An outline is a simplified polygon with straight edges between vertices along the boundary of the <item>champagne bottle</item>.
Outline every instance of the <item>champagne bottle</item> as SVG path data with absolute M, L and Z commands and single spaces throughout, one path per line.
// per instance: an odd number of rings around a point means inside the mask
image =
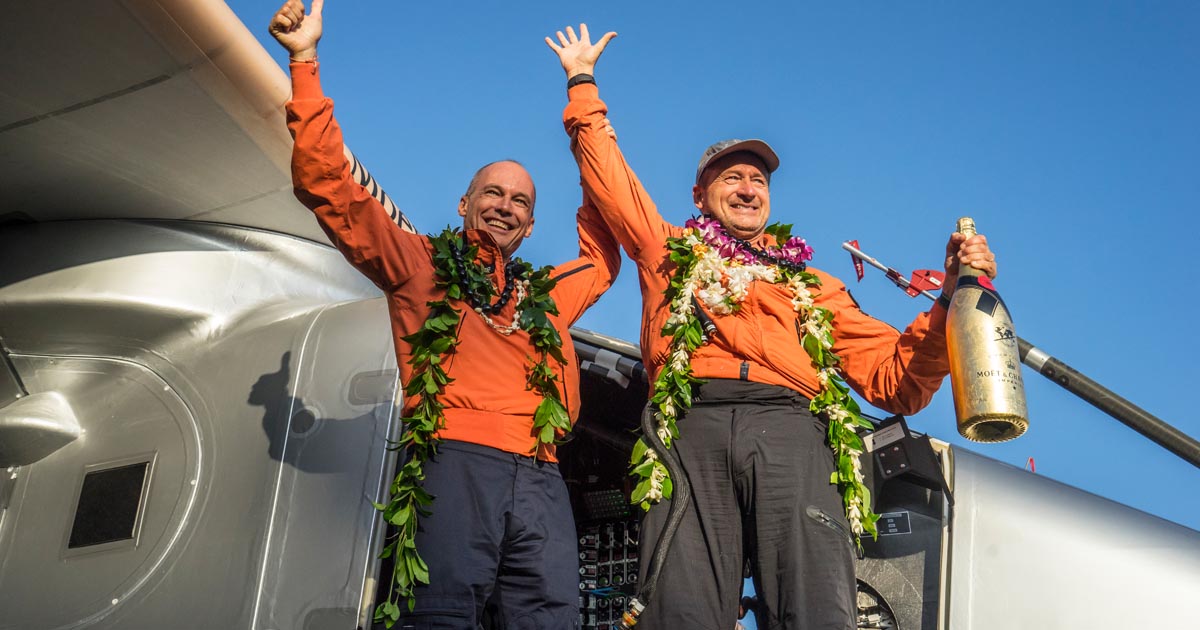
M 989 279 L 982 271 L 962 264 L 947 316 L 946 331 L 952 389 L 959 434 L 970 440 L 980 442 L 1003 442 L 1020 436 L 1028 429 L 1028 420 L 1016 333 L 1008 310 Z M 974 220 L 964 217 L 958 220 L 957 231 L 969 237 L 976 234 Z

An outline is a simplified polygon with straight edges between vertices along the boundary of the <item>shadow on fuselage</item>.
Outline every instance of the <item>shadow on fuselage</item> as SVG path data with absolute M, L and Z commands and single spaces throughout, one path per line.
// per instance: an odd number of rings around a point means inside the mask
M 353 459 L 367 456 L 366 449 L 372 448 L 372 431 L 369 427 L 376 423 L 373 410 L 352 418 L 330 418 L 321 413 L 321 401 L 308 402 L 292 395 L 288 388 L 292 385 L 291 351 L 282 354 L 278 371 L 261 375 L 251 388 L 247 401 L 251 405 L 263 407 L 262 428 L 269 440 L 268 455 L 273 460 L 282 462 L 304 472 L 324 474 L 345 472 L 357 468 L 359 464 L 352 464 Z

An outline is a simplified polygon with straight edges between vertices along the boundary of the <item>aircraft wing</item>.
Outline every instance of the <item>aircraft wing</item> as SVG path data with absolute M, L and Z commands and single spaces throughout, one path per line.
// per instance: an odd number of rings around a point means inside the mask
M 328 241 L 306 209 L 292 195 L 289 166 L 291 143 L 282 109 L 291 92 L 287 76 L 230 9 L 220 0 L 42 0 L 10 4 L 0 28 L 0 222 L 94 218 L 183 219 L 261 228 L 321 242 Z M 396 217 L 401 216 L 381 191 L 377 193 Z

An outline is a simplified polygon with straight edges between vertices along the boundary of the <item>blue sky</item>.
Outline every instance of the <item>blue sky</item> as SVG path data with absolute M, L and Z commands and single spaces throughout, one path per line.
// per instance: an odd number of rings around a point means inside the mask
M 493 160 L 514 157 L 527 165 L 538 186 L 536 229 L 519 253 L 536 264 L 557 263 L 574 256 L 573 214 L 579 200 L 578 175 L 560 122 L 565 95 L 563 70 L 541 39 L 566 25 L 587 22 L 594 33 L 620 32 L 598 65 L 597 79 L 626 156 L 666 217 L 680 223 L 692 213 L 690 189 L 698 156 L 707 145 L 725 137 L 760 137 L 773 144 L 783 162 L 772 183 L 773 219 L 791 222 L 816 250 L 814 265 L 853 283 L 853 270 L 840 242 L 857 238 L 866 252 L 905 272 L 939 265 L 944 243 L 958 215 L 972 215 L 1000 258 L 998 286 L 1013 314 L 1019 335 L 1193 437 L 1200 437 L 1200 418 L 1194 413 L 1200 345 L 1193 314 L 1198 304 L 1191 281 L 1200 224 L 1200 3 L 1081 2 L 633 3 L 412 3 L 327 0 L 321 53 L 324 87 L 334 101 L 349 144 L 419 228 L 427 232 L 458 221 L 454 207 L 475 167 Z M 957 436 L 948 384 L 909 426 L 1021 468 L 1034 457 L 1038 473 L 1200 530 L 1200 471 L 1026 368 L 1031 431 L 1013 443 L 973 446 Z M 581 322 L 581 326 L 636 341 L 640 294 L 631 264 L 618 283 Z M 878 272 L 872 271 L 852 291 L 866 311 L 902 329 L 928 302 L 901 294 Z M 231 7 L 282 64 L 285 56 L 265 32 L 274 2 L 235 0 Z

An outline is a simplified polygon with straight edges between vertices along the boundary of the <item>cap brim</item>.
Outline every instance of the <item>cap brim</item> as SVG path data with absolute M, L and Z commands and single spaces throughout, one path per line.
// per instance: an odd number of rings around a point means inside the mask
M 773 173 L 779 167 L 780 161 L 776 153 L 766 142 L 757 139 L 741 140 L 722 149 L 711 156 L 705 161 L 703 167 L 697 171 L 697 181 L 699 181 L 704 169 L 723 156 L 738 152 L 749 152 L 761 158 L 769 173 Z

